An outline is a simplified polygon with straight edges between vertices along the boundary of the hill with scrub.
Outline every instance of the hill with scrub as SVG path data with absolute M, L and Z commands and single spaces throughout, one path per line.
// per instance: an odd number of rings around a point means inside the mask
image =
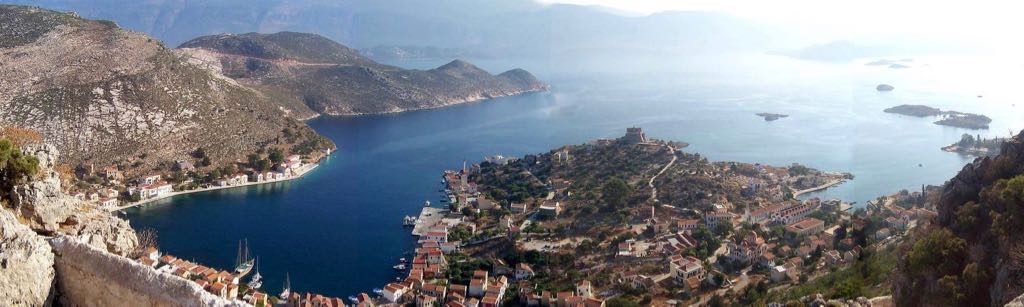
M 47 143 L 54 144 L 63 154 L 61 160 L 71 165 L 118 166 L 129 176 L 167 167 L 163 163 L 187 158 L 201 147 L 216 164 L 235 161 L 266 147 L 293 148 L 302 145 L 304 151 L 333 147 L 331 143 L 314 132 L 300 120 L 308 115 L 303 109 L 279 104 L 271 97 L 227 78 L 184 55 L 143 34 L 122 29 L 112 22 L 83 19 L 74 14 L 21 6 L 0 6 L 0 75 L 0 126 L 23 128 L 41 133 Z
M 457 60 L 431 70 L 411 70 L 380 64 L 359 55 L 357 51 L 319 35 L 293 32 L 280 32 L 272 34 L 247 33 L 204 36 L 186 42 L 179 47 L 196 58 L 214 59 L 208 63 L 235 80 L 261 90 L 298 108 L 308 107 L 303 114 L 311 112 L 334 115 L 349 115 L 397 112 L 442 107 L 451 105 L 544 90 L 549 87 L 525 70 L 515 69 L 493 75 L 465 61 Z

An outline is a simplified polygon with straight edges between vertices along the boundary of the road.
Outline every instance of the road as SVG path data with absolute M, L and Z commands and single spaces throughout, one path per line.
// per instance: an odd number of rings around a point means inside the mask
M 658 176 L 662 175 L 666 171 L 676 162 L 678 157 L 675 153 L 675 148 L 669 145 L 666 145 L 672 155 L 672 159 L 656 174 L 649 179 L 648 185 L 651 189 L 651 199 L 654 203 L 658 202 L 657 197 L 657 190 L 655 186 L 654 187 L 654 182 Z

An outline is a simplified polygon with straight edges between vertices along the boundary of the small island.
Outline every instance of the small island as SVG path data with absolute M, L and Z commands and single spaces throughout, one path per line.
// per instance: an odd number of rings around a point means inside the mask
M 890 85 L 886 84 L 880 84 L 876 86 L 876 89 L 877 91 L 886 92 L 894 90 L 894 87 Z
M 988 117 L 983 115 L 953 111 L 943 111 L 940 109 L 923 105 L 900 105 L 883 110 L 884 112 L 919 117 L 943 116 L 943 118 L 934 122 L 935 124 L 969 129 L 988 129 L 988 125 L 992 120 Z
M 757 116 L 763 117 L 765 121 L 774 121 L 779 119 L 788 117 L 789 115 L 784 114 L 770 113 L 763 112 L 761 113 L 756 113 Z
M 919 117 L 924 117 L 937 116 L 943 114 L 943 113 L 940 109 L 923 105 L 901 105 L 893 107 L 882 110 L 887 113 L 894 113 L 904 115 Z
M 961 140 L 956 143 L 943 147 L 942 148 L 943 151 L 959 153 L 960 154 L 970 156 L 994 156 L 998 154 L 1000 148 L 1004 142 L 1008 140 L 1007 138 L 998 138 L 985 139 L 978 136 L 974 136 L 970 134 L 963 134 Z
M 866 66 L 887 66 L 890 68 L 909 68 L 909 66 L 901 63 L 909 63 L 914 60 L 909 58 L 905 58 L 903 59 L 897 60 L 881 59 L 865 63 Z

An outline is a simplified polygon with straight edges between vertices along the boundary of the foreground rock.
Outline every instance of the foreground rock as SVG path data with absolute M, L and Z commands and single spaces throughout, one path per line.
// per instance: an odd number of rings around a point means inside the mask
M 43 237 L 36 234 L 32 230 L 18 222 L 16 217 L 7 210 L 0 209 L 0 306 L 37 306 L 50 305 L 55 275 L 54 268 L 54 256 L 50 246 Z
M 54 251 L 57 279 L 57 290 L 60 294 L 60 304 L 68 306 L 247 306 L 239 302 L 226 300 L 203 290 L 197 283 L 168 274 L 164 274 L 129 259 L 117 256 L 70 238 L 61 236 L 50 240 Z
M 53 168 L 59 156 L 56 147 L 49 145 L 28 145 L 22 150 L 27 154 L 36 156 L 40 162 L 41 177 L 24 185 L 16 186 L 13 192 L 11 203 L 14 213 L 34 231 L 43 235 L 63 234 L 77 237 L 92 245 L 119 255 L 126 255 L 135 249 L 138 243 L 134 232 L 126 221 L 118 218 L 92 204 L 83 202 L 63 192 L 59 175 Z
M 898 269 L 893 276 L 893 295 L 898 306 L 999 306 L 1012 301 L 1024 292 L 1024 249 L 1024 244 L 1018 239 L 1024 223 L 1020 209 L 1024 202 L 1024 132 L 1002 144 L 999 156 L 979 158 L 967 165 L 943 186 L 941 197 L 937 201 L 937 218 L 916 236 L 916 240 L 899 262 Z

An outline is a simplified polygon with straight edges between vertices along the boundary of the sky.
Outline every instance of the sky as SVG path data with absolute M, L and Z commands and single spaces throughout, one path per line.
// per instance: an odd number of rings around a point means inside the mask
M 1024 33 L 1024 18 L 1020 17 L 1024 9 L 1024 1 L 1010 1 L 880 0 L 846 1 L 810 0 L 593 0 L 537 0 L 543 3 L 561 3 L 604 6 L 633 13 L 646 14 L 675 10 L 680 11 L 717 11 L 762 22 L 825 32 L 834 37 L 847 37 L 851 39 L 861 39 L 873 37 L 911 37 L 924 40 L 954 40 L 973 43 L 994 45 L 1009 52 L 1018 52 L 1024 50 L 1024 43 L 1020 38 Z

